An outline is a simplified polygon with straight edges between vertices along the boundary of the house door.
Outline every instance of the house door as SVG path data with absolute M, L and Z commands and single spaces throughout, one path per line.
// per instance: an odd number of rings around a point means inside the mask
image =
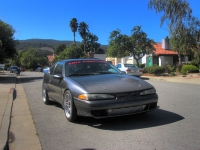
M 147 66 L 152 66 L 152 57 L 147 57 Z

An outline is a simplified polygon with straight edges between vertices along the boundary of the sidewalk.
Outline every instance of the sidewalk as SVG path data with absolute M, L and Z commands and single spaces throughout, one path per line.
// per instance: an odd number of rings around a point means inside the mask
M 13 74 L 6 72 L 0 72 L 0 150 L 9 150 L 20 150 L 24 149 L 33 150 L 40 150 L 42 149 L 31 113 L 26 95 L 25 91 L 22 84 L 21 85 L 20 76 L 17 77 Z M 142 76 L 141 78 L 145 80 L 154 80 L 164 82 L 174 82 L 192 84 L 200 84 L 200 74 L 190 74 L 185 77 L 181 76 L 181 75 L 173 77 L 167 76 Z
M 20 81 L 20 76 L 17 77 L 13 74 L 6 72 L 2 73 L 1 71 L 0 74 L 0 122 L 0 150 L 20 150 L 24 149 L 35 150 L 42 150 L 41 145 L 39 139 L 31 113 L 25 92 L 23 86 Z
M 175 82 L 180 83 L 195 84 L 199 84 L 200 86 L 200 73 L 195 73 L 197 74 L 189 74 L 185 76 L 181 75 L 175 76 L 145 76 L 145 75 L 141 77 L 142 79 L 147 80 L 155 80 L 160 81 Z
M 13 76 L 8 76 L 4 74 L 1 73 L 0 76 L 0 150 L 4 150 L 4 149 L 8 148 L 8 142 L 7 144 L 8 139 L 8 135 L 10 124 L 10 118 L 12 111 L 13 100 L 15 96 L 15 86 L 16 78 Z

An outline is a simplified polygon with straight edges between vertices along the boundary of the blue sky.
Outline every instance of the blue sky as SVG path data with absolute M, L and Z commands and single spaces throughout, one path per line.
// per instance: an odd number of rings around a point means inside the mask
M 113 30 L 120 29 L 122 34 L 131 35 L 131 31 L 134 26 L 141 25 L 143 31 L 147 33 L 148 37 L 152 39 L 157 42 L 161 42 L 162 39 L 169 35 L 166 24 L 160 27 L 160 20 L 161 14 L 156 14 L 155 10 L 148 9 L 148 4 L 149 0 L 0 0 L 0 19 L 5 22 L 9 24 L 14 28 L 16 32 L 14 36 L 17 40 L 31 39 L 35 38 L 40 39 L 69 40 L 73 41 L 73 34 L 70 27 L 69 28 L 69 23 L 72 18 L 77 18 L 78 22 L 82 22 L 83 21 L 89 25 L 90 32 L 98 36 L 99 40 L 98 42 L 103 45 L 107 45 L 109 36 Z M 198 0 L 188 0 L 193 11 L 194 16 L 200 17 L 200 9 L 199 11 L 200 1 Z M 82 40 L 80 36 L 77 31 L 76 36 L 76 41 L 80 41 Z

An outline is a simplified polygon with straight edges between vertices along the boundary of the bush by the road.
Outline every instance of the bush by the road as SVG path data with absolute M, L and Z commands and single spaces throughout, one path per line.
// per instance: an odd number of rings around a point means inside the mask
M 154 74 L 155 75 L 159 75 L 165 73 L 165 67 L 160 66 L 156 65 L 152 65 L 154 66 L 146 67 L 143 69 L 144 74 L 145 73 Z
M 193 65 L 183 65 L 181 69 L 181 73 L 183 74 L 192 73 L 198 73 L 199 71 L 198 67 L 197 67 Z

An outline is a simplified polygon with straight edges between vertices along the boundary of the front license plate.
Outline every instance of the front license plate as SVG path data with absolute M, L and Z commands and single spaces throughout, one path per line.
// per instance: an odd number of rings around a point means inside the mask
M 129 114 L 137 112 L 144 110 L 143 105 L 141 106 L 131 107 L 125 108 L 113 109 L 109 109 L 108 112 L 110 115 L 118 115 L 125 114 Z

